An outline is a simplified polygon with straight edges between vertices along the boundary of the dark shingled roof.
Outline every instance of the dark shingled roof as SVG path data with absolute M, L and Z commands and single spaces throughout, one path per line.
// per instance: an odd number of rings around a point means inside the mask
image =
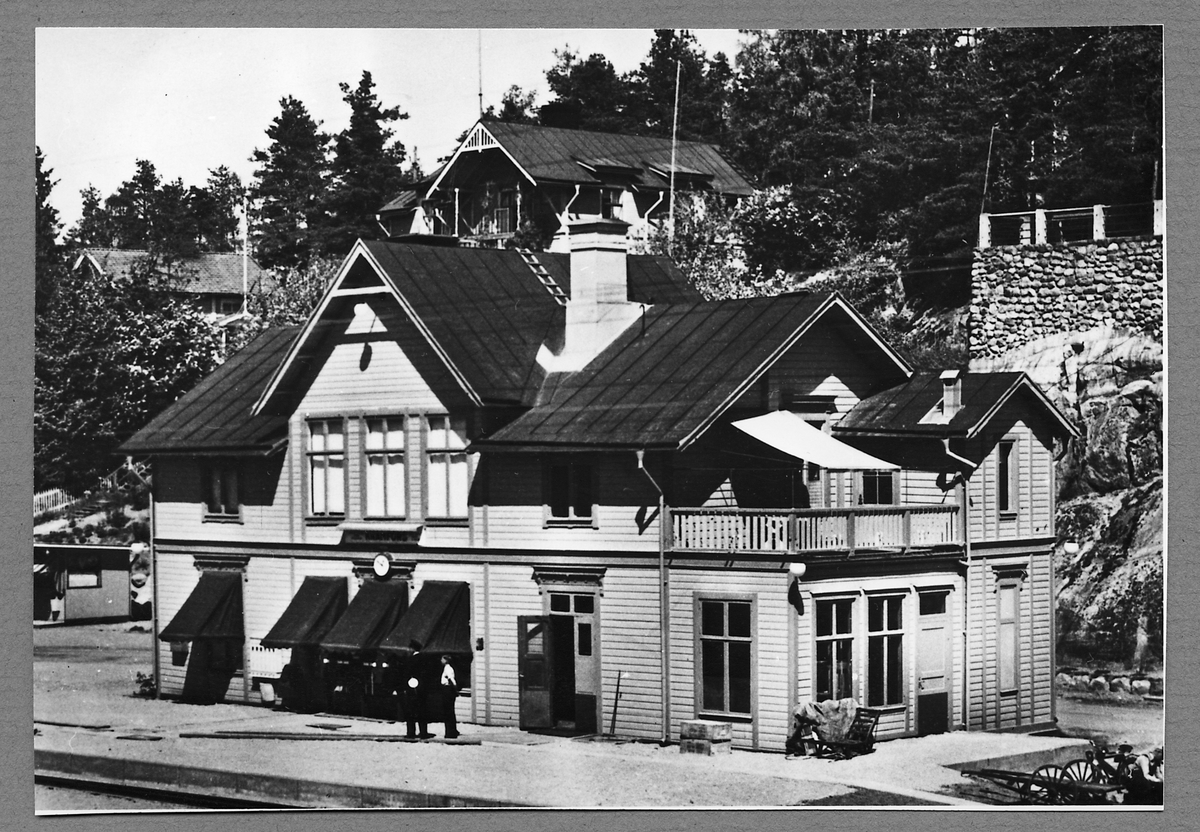
M 938 372 L 923 371 L 916 373 L 905 383 L 862 400 L 834 426 L 835 433 L 847 435 L 926 435 L 934 437 L 970 437 L 976 435 L 995 411 L 1019 390 L 1025 389 L 1042 401 L 1052 417 L 1068 433 L 1074 433 L 1074 429 L 1024 372 L 964 373 L 960 375 L 962 391 L 962 408 L 946 423 L 921 423 L 922 419 L 942 401 L 943 383 Z
M 678 447 L 686 443 L 757 378 L 759 371 L 823 310 L 831 294 L 793 294 L 748 300 L 699 302 L 654 306 L 583 370 L 554 376 L 545 382 L 550 401 L 533 408 L 486 439 L 473 443 L 480 447 L 576 445 L 590 447 Z
M 193 258 L 177 261 L 172 265 L 169 274 L 179 276 L 178 289 L 183 292 L 199 294 L 241 294 L 243 283 L 243 256 L 239 253 L 205 253 Z M 90 257 L 105 274 L 126 273 L 138 261 L 148 257 L 149 253 L 144 250 L 88 249 L 83 253 Z M 247 263 L 247 285 L 251 291 L 259 290 L 271 291 L 276 283 L 270 273 L 260 267 L 252 258 Z
M 191 390 L 157 416 L 118 449 L 123 454 L 200 453 L 268 453 L 286 440 L 287 414 L 268 413 L 251 416 L 251 409 L 299 331 L 299 327 L 282 327 L 267 330 L 239 351 Z
M 484 126 L 524 170 L 535 179 L 572 183 L 594 183 L 599 180 L 577 162 L 600 167 L 627 167 L 638 170 L 632 182 L 642 188 L 663 189 L 668 188 L 668 180 L 650 171 L 650 166 L 665 172 L 670 171 L 671 153 L 671 138 L 646 137 L 498 122 L 486 122 Z M 754 190 L 747 178 L 728 161 L 716 145 L 698 142 L 679 141 L 676 150 L 676 171 L 692 171 L 712 177 L 711 186 L 718 192 L 735 195 L 748 195 Z

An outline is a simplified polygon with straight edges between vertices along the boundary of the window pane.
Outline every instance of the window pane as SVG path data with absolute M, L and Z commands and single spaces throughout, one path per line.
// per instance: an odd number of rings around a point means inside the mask
M 885 704 L 884 696 L 885 692 L 885 650 L 884 637 L 873 637 L 869 639 L 868 652 L 868 705 L 872 706 Z
M 446 447 L 457 450 L 466 448 L 466 423 L 464 418 L 458 417 L 449 420 L 449 430 L 446 435 Z
M 404 458 L 402 454 L 392 454 L 387 457 L 386 487 L 387 515 L 392 516 L 403 516 L 406 512 L 406 502 L 405 469 Z
M 448 458 L 444 455 L 432 455 L 429 459 L 429 482 L 428 486 L 429 514 L 434 517 L 443 517 L 448 516 L 447 472 Z
M 592 656 L 592 624 L 585 622 L 579 622 L 578 627 L 578 656 Z
M 221 509 L 221 499 L 220 495 L 221 485 L 219 473 L 216 469 L 207 471 L 208 482 L 208 486 L 207 508 L 210 513 L 219 513 Z
M 887 704 L 897 704 L 903 702 L 903 689 L 904 669 L 902 648 L 903 636 L 897 635 L 887 636 L 888 662 L 887 685 Z
M 526 651 L 530 654 L 542 654 L 544 650 L 543 644 L 544 628 L 541 622 L 527 622 L 526 627 Z
M 344 448 L 342 423 L 338 421 L 327 423 L 327 434 L 328 450 L 332 452 L 340 451 Z
M 320 452 L 325 450 L 325 438 L 323 428 L 323 423 L 317 423 L 309 424 L 309 446 L 312 451 Z
M 704 641 L 702 645 L 702 673 L 703 699 L 702 706 L 704 710 L 725 711 L 724 690 L 724 643 L 719 641 Z
M 223 502 L 226 513 L 235 514 L 237 513 L 240 501 L 238 491 L 238 477 L 236 469 L 227 469 L 223 474 L 223 483 L 225 490 Z
M 700 632 L 704 635 L 723 636 L 725 632 L 724 617 L 725 606 L 723 602 L 717 602 L 703 601 L 701 605 L 702 619 Z
M 868 630 L 872 632 L 876 632 L 883 629 L 883 611 L 885 599 L 881 598 L 873 597 L 868 599 Z
M 825 636 L 832 635 L 833 631 L 832 627 L 833 617 L 833 603 L 826 601 L 818 601 L 816 607 L 816 632 L 817 636 Z
M 551 516 L 563 518 L 568 517 L 570 504 L 569 493 L 569 468 L 564 465 L 552 465 L 549 469 L 549 502 Z
M 384 460 L 382 456 L 373 455 L 367 458 L 367 502 L 366 511 L 369 516 L 378 516 L 383 515 L 385 510 L 384 501 L 384 493 L 385 471 Z
M 568 612 L 570 609 L 570 598 L 568 595 L 555 593 L 550 595 L 550 610 L 556 612 Z
M 746 603 L 729 602 L 729 636 L 751 637 L 751 605 Z
M 588 595 L 576 595 L 574 598 L 574 608 L 576 613 L 586 614 L 590 614 L 594 612 L 594 596 Z
M 947 594 L 943 592 L 929 593 L 921 593 L 919 597 L 919 615 L 933 615 L 945 613 Z
M 404 420 L 400 418 L 387 419 L 387 448 L 390 450 L 401 450 L 405 447 L 404 426 Z
M 836 677 L 835 692 L 835 698 L 841 699 L 852 697 L 852 639 L 841 639 L 835 642 L 836 648 L 836 656 L 835 673 Z
M 574 510 L 574 516 L 582 518 L 591 517 L 593 501 L 591 483 L 592 477 L 590 465 L 572 465 L 572 471 L 574 490 L 572 497 L 572 506 Z
M 311 461 L 310 470 L 311 478 L 312 514 L 326 514 L 326 490 L 325 457 L 313 457 Z
M 328 490 L 327 497 L 329 514 L 344 513 L 344 458 L 340 456 L 329 456 L 328 461 Z
M 382 450 L 384 447 L 384 434 L 385 428 L 383 419 L 372 419 L 368 421 L 367 450 Z
M 466 454 L 455 454 L 450 457 L 449 488 L 449 516 L 464 517 L 468 514 L 467 508 L 469 487 L 469 472 Z
M 817 701 L 824 701 L 833 698 L 833 652 L 834 642 L 825 641 L 817 643 L 817 685 Z
M 888 599 L 886 604 L 887 612 L 887 629 L 892 630 L 897 630 L 902 629 L 902 606 L 903 599 L 900 597 L 893 597 Z
M 847 634 L 852 631 L 851 614 L 852 602 L 849 598 L 835 602 L 836 622 L 836 632 L 840 634 Z
M 447 447 L 446 426 L 446 418 L 439 416 L 431 416 L 428 420 L 429 427 L 428 448 L 443 449 Z
M 729 664 L 729 703 L 728 708 L 729 712 L 750 713 L 751 709 L 750 681 L 751 677 L 751 645 L 746 642 L 732 642 L 728 644 Z

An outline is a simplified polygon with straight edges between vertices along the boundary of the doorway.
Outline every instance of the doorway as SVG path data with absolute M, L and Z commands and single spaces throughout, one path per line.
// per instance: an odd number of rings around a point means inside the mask
M 918 675 L 917 716 L 917 732 L 920 737 L 949 731 L 949 653 L 947 608 L 949 590 L 918 592 L 919 604 L 917 655 Z
M 548 614 L 540 616 L 519 616 L 518 621 L 518 657 L 519 723 L 522 728 L 557 730 L 573 734 L 590 734 L 598 731 L 599 679 L 596 622 L 596 594 L 588 592 L 551 592 L 547 596 Z

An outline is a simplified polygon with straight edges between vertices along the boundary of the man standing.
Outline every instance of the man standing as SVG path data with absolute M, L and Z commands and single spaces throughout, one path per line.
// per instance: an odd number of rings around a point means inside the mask
M 450 739 L 458 737 L 455 709 L 458 692 L 458 686 L 454 669 L 448 655 L 441 656 L 442 670 L 440 681 L 440 690 L 442 698 L 442 709 L 444 714 L 445 738 Z
M 410 739 L 428 739 L 433 736 L 428 730 L 425 699 L 429 692 L 425 690 L 422 670 L 421 643 L 414 641 L 409 644 L 412 653 L 408 660 L 408 671 L 402 692 L 407 728 L 406 736 Z

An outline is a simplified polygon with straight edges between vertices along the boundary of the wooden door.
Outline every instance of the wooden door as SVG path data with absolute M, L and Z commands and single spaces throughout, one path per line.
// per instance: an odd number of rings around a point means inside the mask
M 919 592 L 917 661 L 918 667 L 917 730 L 919 736 L 946 732 L 949 727 L 949 689 L 948 636 L 946 608 L 948 592 Z
M 521 729 L 553 728 L 553 719 L 551 707 L 551 696 L 553 685 L 552 642 L 550 638 L 549 616 L 518 616 L 518 665 L 519 725 Z

